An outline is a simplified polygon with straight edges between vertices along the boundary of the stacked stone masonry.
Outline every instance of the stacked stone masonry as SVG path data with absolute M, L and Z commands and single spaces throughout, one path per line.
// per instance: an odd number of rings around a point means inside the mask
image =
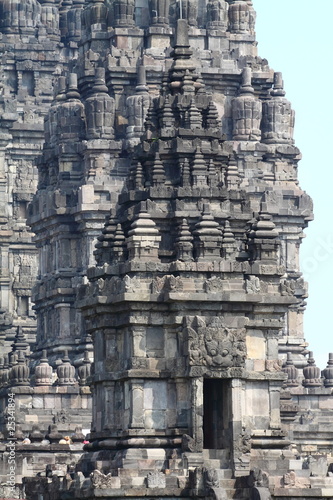
M 32 499 L 154 497 L 158 498 L 279 499 L 333 497 L 332 461 L 333 354 L 322 374 L 307 347 L 301 325 L 308 290 L 299 268 L 298 256 L 304 229 L 313 217 L 311 199 L 298 185 L 297 170 L 301 155 L 293 141 L 294 113 L 284 91 L 281 73 L 274 73 L 257 52 L 255 36 L 255 12 L 251 0 L 61 0 L 0 0 L 0 44 L 3 77 L 1 93 L 1 272 L 0 337 L 3 349 L 0 361 L 2 454 L 0 496 Z M 7 477 L 11 442 L 11 400 L 15 398 L 16 483 L 13 491 Z

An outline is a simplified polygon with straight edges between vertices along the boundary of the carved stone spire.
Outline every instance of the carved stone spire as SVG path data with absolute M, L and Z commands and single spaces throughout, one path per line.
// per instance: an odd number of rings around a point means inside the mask
M 197 0 L 182 0 L 182 2 L 178 2 L 178 6 L 177 4 L 178 10 L 178 18 L 187 20 L 189 25 L 190 26 L 197 27 L 198 5 Z M 181 13 L 180 11 L 181 8 Z
M 242 83 L 239 97 L 237 97 L 232 101 L 233 117 L 233 123 L 234 127 L 233 132 L 233 136 L 234 140 L 251 141 L 259 141 L 261 137 L 260 125 L 262 112 L 261 102 L 254 96 L 254 90 L 251 84 L 251 68 L 244 68 L 242 75 Z
M 205 204 L 203 213 L 200 221 L 196 224 L 194 234 L 195 237 L 194 244 L 196 251 L 196 256 L 198 260 L 221 260 L 221 252 L 222 234 L 218 222 L 216 222 L 210 212 L 208 204 Z
M 235 234 L 231 231 L 230 222 L 226 219 L 223 231 L 222 248 L 222 257 L 229 259 L 233 257 L 236 249 L 237 248 L 236 241 L 234 235 Z
M 270 93 L 272 98 L 263 102 L 262 138 L 262 142 L 269 143 L 293 143 L 294 112 L 291 108 L 291 104 L 285 97 L 285 92 L 283 86 L 282 73 L 274 73 L 274 86 Z
M 183 219 L 179 229 L 179 235 L 176 239 L 175 245 L 176 251 L 176 256 L 177 260 L 183 261 L 185 262 L 193 260 L 193 237 L 189 229 L 186 219 Z
M 126 103 L 128 118 L 128 125 L 126 131 L 126 137 L 132 147 L 138 144 L 142 135 L 143 135 L 145 128 L 144 124 L 150 103 L 150 99 L 147 85 L 146 84 L 146 71 L 144 66 L 140 66 L 138 70 L 138 79 L 135 94 L 127 98 Z
M 152 179 L 152 184 L 153 186 L 164 185 L 166 180 L 165 171 L 163 164 L 160 158 L 159 153 L 156 153 L 155 158 L 153 164 L 151 177 Z
M 30 371 L 25 358 L 23 351 L 18 351 L 18 355 L 17 362 L 12 367 L 10 371 L 10 382 L 11 386 L 25 386 L 30 385 L 29 374 L 30 376 Z
M 288 387 L 295 387 L 299 385 L 298 380 L 298 371 L 293 362 L 291 353 L 289 351 L 287 354 L 287 359 L 285 365 L 282 369 L 282 371 L 288 375 L 288 378 L 285 384 L 287 388 Z
M 229 28 L 232 33 L 249 34 L 254 34 L 256 16 L 255 12 L 253 8 L 252 1 L 246 0 L 231 0 L 229 7 Z
M 70 8 L 67 12 L 67 38 L 69 41 L 73 41 L 77 42 L 80 41 L 82 33 L 82 17 L 84 5 L 85 4 L 84 0 L 74 0 Z
M 56 4 L 55 5 L 55 0 L 39 0 L 41 7 L 41 23 L 46 27 L 46 32 L 51 38 L 54 36 L 58 37 L 60 35 L 59 24 L 59 10 Z
M 35 371 L 35 384 L 38 386 L 47 386 L 52 385 L 52 375 L 53 371 L 51 366 L 49 365 L 47 355 L 47 351 L 43 350 L 39 365 L 36 366 Z
M 149 0 L 149 4 L 152 24 L 156 25 L 169 26 L 169 16 L 170 0 Z
M 84 357 L 83 361 L 81 365 L 78 369 L 79 384 L 80 386 L 85 385 L 87 385 L 87 380 L 90 375 L 91 369 L 91 363 L 89 357 L 89 352 L 86 350 L 84 353 Z
M 158 253 L 161 237 L 155 223 L 152 219 L 146 208 L 143 208 L 131 225 L 131 228 L 128 234 L 127 245 L 129 256 L 129 260 L 134 260 L 134 259 L 143 261 L 158 260 Z
M 276 261 L 278 248 L 280 246 L 280 242 L 278 239 L 279 232 L 276 228 L 275 224 L 271 215 L 267 213 L 260 213 L 257 220 L 252 224 L 252 228 L 249 234 L 249 248 L 252 260 Z
M 134 20 L 135 0 L 115 0 L 114 5 L 114 14 L 115 26 L 130 27 L 134 26 Z
M 66 349 L 64 352 L 64 356 L 62 359 L 62 364 L 59 365 L 57 369 L 57 375 L 58 377 L 57 384 L 61 386 L 66 385 L 73 385 L 76 383 L 75 374 L 75 367 L 72 365 L 68 356 L 68 352 Z
M 198 146 L 197 148 L 192 165 L 192 182 L 193 186 L 199 187 L 200 186 L 205 187 L 208 185 L 207 181 L 208 177 L 207 165 L 203 155 L 200 148 Z
M 228 3 L 224 0 L 208 0 L 207 7 L 207 29 L 219 29 L 225 31 L 228 26 Z
M 40 3 L 36 0 L 2 0 L 0 3 L 0 31 L 11 34 L 11 33 L 24 34 L 35 34 L 37 27 L 41 21 L 40 15 L 41 13 L 41 8 Z
M 303 380 L 303 386 L 306 387 L 318 387 L 322 385 L 322 382 L 320 378 L 321 374 L 320 369 L 316 366 L 312 351 L 310 351 L 309 354 L 308 360 L 308 364 L 307 366 L 303 368 L 304 379 Z
M 171 88 L 179 88 L 179 84 L 177 85 L 178 81 L 182 79 L 187 69 L 192 73 L 195 69 L 195 65 L 191 58 L 192 53 L 193 53 L 190 47 L 188 31 L 188 25 L 186 19 L 179 19 L 177 22 L 175 43 L 173 52 L 171 54 L 174 60 L 170 73 L 171 84 Z
M 325 387 L 333 387 L 333 353 L 329 353 L 329 359 L 327 365 L 327 367 L 323 370 L 324 382 Z
M 114 131 L 115 105 L 114 99 L 108 94 L 108 89 L 105 82 L 105 70 L 102 66 L 96 69 L 94 86 L 92 88 L 92 94 L 85 100 L 85 111 L 87 123 L 87 139 L 110 139 L 114 137 Z
M 96 250 L 95 249 L 94 254 L 95 258 L 98 265 L 102 265 L 105 263 L 109 263 L 111 258 L 110 254 L 111 248 L 115 233 L 118 221 L 110 215 L 109 215 L 106 220 L 102 233 L 97 239 L 98 240 L 95 246 Z
M 88 36 L 95 31 L 105 31 L 107 28 L 107 24 L 108 14 L 109 10 L 106 4 L 105 0 L 89 0 L 84 9 L 82 14 L 85 28 Z

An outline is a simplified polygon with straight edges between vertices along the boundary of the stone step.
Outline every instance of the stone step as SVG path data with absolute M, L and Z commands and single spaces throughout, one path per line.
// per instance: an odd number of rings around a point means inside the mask
M 232 479 L 233 473 L 234 472 L 230 469 L 217 469 L 217 473 L 218 477 L 220 480 L 227 479 Z

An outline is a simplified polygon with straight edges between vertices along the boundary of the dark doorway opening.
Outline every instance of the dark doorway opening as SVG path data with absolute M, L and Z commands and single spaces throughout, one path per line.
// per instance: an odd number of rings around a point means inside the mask
M 225 431 L 228 426 L 227 415 L 228 409 L 226 393 L 226 381 L 221 379 L 204 379 L 204 386 L 203 390 L 204 400 L 203 430 L 204 438 L 204 448 L 209 449 L 222 449 L 226 447 L 225 438 Z

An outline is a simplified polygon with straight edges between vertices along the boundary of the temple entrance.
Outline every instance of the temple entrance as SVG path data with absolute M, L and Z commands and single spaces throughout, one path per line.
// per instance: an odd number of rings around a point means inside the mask
M 228 412 L 228 407 L 226 393 L 226 381 L 221 379 L 204 379 L 204 385 L 203 389 L 204 401 L 203 429 L 204 439 L 204 448 L 209 449 L 222 449 L 226 447 L 225 438 L 225 429 L 228 424 L 227 416 Z

